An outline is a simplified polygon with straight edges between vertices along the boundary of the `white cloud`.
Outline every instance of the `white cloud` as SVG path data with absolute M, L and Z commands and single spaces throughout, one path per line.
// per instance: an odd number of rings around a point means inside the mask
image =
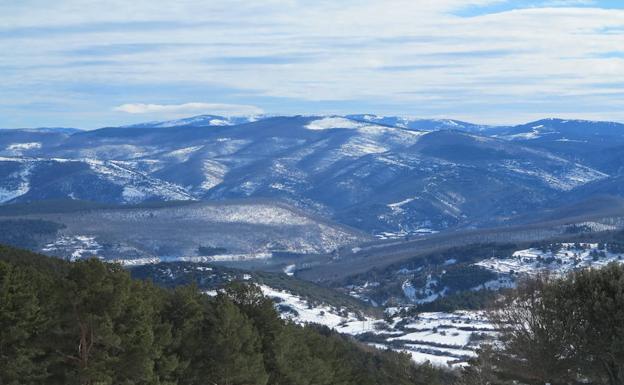
M 57 0 L 52 6 L 46 0 L 25 0 L 8 4 L 0 15 L 0 51 L 12 53 L 0 57 L 0 105 L 49 101 L 48 93 L 77 107 L 94 97 L 111 106 L 128 100 L 151 101 L 221 100 L 261 106 L 275 114 L 295 105 L 303 106 L 298 113 L 325 113 L 307 107 L 343 101 L 356 111 L 362 105 L 398 106 L 392 112 L 423 116 L 477 116 L 476 121 L 510 119 L 515 107 L 518 116 L 532 112 L 578 110 L 579 114 L 604 114 L 604 120 L 622 117 L 618 104 L 624 92 L 624 58 L 618 55 L 624 45 L 624 9 L 587 8 L 574 7 L 591 3 L 587 0 L 552 0 L 521 2 L 498 0 L 317 0 L 269 0 L 260 2 L 248 0 L 189 0 L 174 2 L 168 7 L 149 0 L 94 2 L 85 8 L 83 0 Z M 219 108 L 184 103 L 188 107 L 129 105 L 115 112 L 178 115 L 211 112 Z M 456 16 L 469 5 L 485 6 L 498 3 L 509 10 L 489 13 L 478 7 L 471 17 Z M 199 86 L 203 91 L 190 95 L 175 90 L 177 85 Z M 100 92 L 100 85 L 120 87 L 112 92 Z M 92 87 L 64 87 L 68 84 L 86 84 Z M 528 4 L 525 8 L 513 7 L 517 3 Z M 386 108 L 370 112 L 389 113 Z
M 192 102 L 191 103 L 162 105 L 163 104 L 145 104 L 141 103 L 129 104 L 125 104 L 115 107 L 113 111 L 123 112 L 133 114 L 156 114 L 174 116 L 180 116 L 190 114 L 210 114 L 226 116 L 253 115 L 262 114 L 263 110 L 255 106 L 248 105 L 228 104 L 210 103 Z
M 569 6 L 590 5 L 595 5 L 597 1 L 593 0 L 549 0 L 539 4 L 542 6 Z

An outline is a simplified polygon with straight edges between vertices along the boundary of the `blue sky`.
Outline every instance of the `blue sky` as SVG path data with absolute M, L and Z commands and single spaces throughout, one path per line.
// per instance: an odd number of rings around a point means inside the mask
M 0 6 L 0 127 L 64 126 L 90 128 L 203 114 L 330 114 L 363 113 L 392 114 L 428 118 L 446 117 L 491 124 L 517 123 L 545 117 L 558 117 L 624 121 L 624 2 L 582 0 L 516 1 L 494 0 L 263 0 L 215 0 L 148 1 L 25 0 Z

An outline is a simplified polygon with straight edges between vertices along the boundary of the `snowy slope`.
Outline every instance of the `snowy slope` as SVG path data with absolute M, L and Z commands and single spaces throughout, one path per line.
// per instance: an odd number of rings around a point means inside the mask
M 385 238 L 410 237 L 457 227 L 496 226 L 515 216 L 564 202 L 567 197 L 584 197 L 595 192 L 619 193 L 618 168 L 595 167 L 580 161 L 571 153 L 552 153 L 550 149 L 534 145 L 536 140 L 508 140 L 506 128 L 487 127 L 453 120 L 427 120 L 369 115 L 330 116 L 286 116 L 239 118 L 206 116 L 73 133 L 49 133 L 4 134 L 0 131 L 0 144 L 7 159 L 0 164 L 0 198 L 2 202 L 65 198 L 118 203 L 135 203 L 158 200 L 219 200 L 249 198 L 281 199 L 306 210 Z M 534 123 L 528 132 L 551 129 L 555 121 Z M 525 134 L 527 129 L 518 126 L 508 135 Z M 580 123 L 556 123 L 576 128 Z M 620 152 L 614 150 L 609 157 L 617 157 Z
M 274 254 L 286 253 L 307 254 L 329 253 L 340 247 L 370 240 L 366 235 L 345 227 L 321 219 L 279 202 L 257 201 L 209 203 L 205 202 L 179 202 L 151 207 L 94 208 L 87 211 L 71 211 L 66 213 L 34 214 L 19 217 L 24 218 L 49 220 L 66 226 L 59 232 L 57 240 L 45 246 L 43 251 L 62 257 L 75 257 L 93 255 L 109 260 L 127 260 L 129 264 L 138 264 L 137 260 L 153 262 L 175 260 L 198 262 L 214 261 L 221 262 L 234 262 L 271 259 Z M 80 241 L 88 239 L 102 246 L 95 252 L 88 252 L 84 250 L 96 250 Z M 217 253 L 203 254 L 201 248 L 215 248 Z
M 260 286 L 264 294 L 276 302 L 276 308 L 284 319 L 288 319 L 300 324 L 313 323 L 324 325 L 342 333 L 351 335 L 380 349 L 390 349 L 409 353 L 414 361 L 420 363 L 429 362 L 438 366 L 461 366 L 466 364 L 468 359 L 476 356 L 475 351 L 481 342 L 494 339 L 497 333 L 483 312 L 460 311 L 453 313 L 422 313 L 417 317 L 402 318 L 395 316 L 392 322 L 360 315 L 324 304 L 312 304 L 300 297 L 286 291 L 278 290 L 265 285 Z
M 150 176 L 133 165 L 120 161 L 105 161 L 93 159 L 27 158 L 23 157 L 0 157 L 0 202 L 37 200 L 44 199 L 80 199 L 106 202 L 135 203 L 151 200 L 191 200 L 195 199 L 183 187 Z

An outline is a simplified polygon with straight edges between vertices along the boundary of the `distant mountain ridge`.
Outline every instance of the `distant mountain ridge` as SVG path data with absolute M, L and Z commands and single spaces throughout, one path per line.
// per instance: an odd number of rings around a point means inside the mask
M 137 203 L 149 201 L 189 200 L 208 201 L 255 198 L 278 199 L 379 236 L 396 237 L 457 227 L 473 227 L 496 225 L 538 209 L 589 198 L 598 194 L 623 195 L 619 182 L 624 176 L 624 123 L 547 119 L 511 127 L 488 126 L 446 119 L 418 119 L 360 114 L 362 115 L 221 117 L 210 115 L 86 131 L 48 130 L 0 130 L 0 202 L 5 203 L 57 199 L 76 199 L 107 203 Z
M 127 128 L 136 127 L 153 127 L 157 128 L 185 126 L 229 126 L 252 122 L 263 118 L 263 116 L 250 116 L 228 117 L 213 115 L 200 115 L 191 117 L 173 120 L 149 122 L 123 126 Z

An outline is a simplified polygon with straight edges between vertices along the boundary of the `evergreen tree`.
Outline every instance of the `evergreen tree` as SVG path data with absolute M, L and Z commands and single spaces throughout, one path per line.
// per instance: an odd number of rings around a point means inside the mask
M 332 367 L 328 364 L 327 355 L 315 355 L 311 350 L 311 344 L 309 344 L 309 333 L 304 329 L 296 327 L 288 324 L 279 336 L 276 342 L 277 349 L 276 362 L 278 373 L 273 383 L 283 385 L 326 385 L 335 384 Z
M 280 318 L 274 306 L 274 302 L 270 299 L 264 296 L 260 288 L 256 285 L 239 282 L 233 282 L 225 287 L 225 295 L 233 301 L 245 315 L 249 318 L 260 335 L 265 368 L 270 373 L 277 374 L 277 365 L 276 358 L 278 346 L 278 338 L 284 327 L 284 323 Z M 269 383 L 273 383 L 275 379 L 271 377 Z
M 175 289 L 167 300 L 163 312 L 163 318 L 167 319 L 171 328 L 171 342 L 164 350 L 173 360 L 173 371 L 169 377 L 164 377 L 183 385 L 189 385 L 196 384 L 198 380 L 193 371 L 197 365 L 191 367 L 191 363 L 197 359 L 208 342 L 203 339 L 202 332 L 202 326 L 204 321 L 205 311 L 207 301 L 198 290 L 196 286 L 183 286 Z
M 128 283 L 126 277 L 109 273 L 109 267 L 95 260 L 78 261 L 72 265 L 67 277 L 59 289 L 59 318 L 55 337 L 56 351 L 64 360 L 66 365 L 62 368 L 69 383 L 90 384 L 112 384 L 114 369 L 114 357 L 110 355 L 114 350 L 121 349 L 121 340 L 114 332 L 113 320 L 119 316 L 123 308 L 123 302 L 128 295 Z
M 624 266 L 613 263 L 601 269 L 591 269 L 579 271 L 570 276 L 568 280 L 558 282 L 552 289 L 557 292 L 563 305 L 559 309 L 562 313 L 562 317 L 568 317 L 575 326 L 574 332 L 569 342 L 575 345 L 579 366 L 587 376 L 597 381 L 615 385 L 624 384 Z
M 207 384 L 230 385 L 301 385 L 436 384 L 427 369 L 416 368 L 406 355 L 366 348 L 324 327 L 287 324 L 280 319 L 271 300 L 264 297 L 257 286 L 235 283 L 215 298 L 204 295 L 194 285 L 165 291 L 148 282 L 134 281 L 120 266 L 103 263 L 95 259 L 70 263 L 0 246 L 0 385 L 42 384 L 202 385 Z
M 219 294 L 206 315 L 203 331 L 203 340 L 205 344 L 202 350 L 204 356 L 200 358 L 200 376 L 208 379 L 213 383 L 221 385 L 263 385 L 267 383 L 268 375 L 265 370 L 260 338 L 252 323 L 227 296 Z
M 15 266 L 0 261 L 0 384 L 7 385 L 40 384 L 47 375 L 45 367 L 41 362 L 44 358 L 44 352 L 39 345 L 38 339 L 45 330 L 47 321 L 40 299 L 37 295 L 37 284 L 44 285 L 44 281 L 40 279 L 37 273 L 30 269 L 21 269 Z

